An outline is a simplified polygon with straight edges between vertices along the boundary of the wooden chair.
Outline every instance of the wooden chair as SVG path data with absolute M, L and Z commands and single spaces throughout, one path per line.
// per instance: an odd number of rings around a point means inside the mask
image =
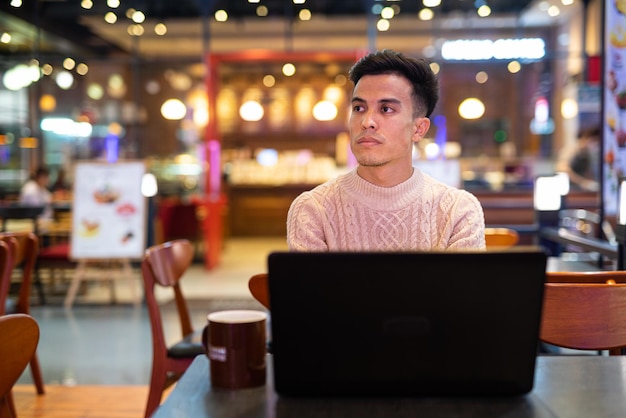
M 515 245 L 519 242 L 519 236 L 518 232 L 510 228 L 498 227 L 497 228 L 487 227 L 485 230 L 485 239 L 487 248 L 492 248 L 497 247 L 504 248 L 511 247 Z
M 626 284 L 588 283 L 562 283 L 545 283 L 545 289 L 540 338 L 543 342 L 558 346 L 572 349 L 585 350 L 608 350 L 610 355 L 616 355 L 621 354 L 621 349 L 626 347 Z
M 37 323 L 31 316 L 24 314 L 13 314 L 9 315 L 0 316 L 0 357 L 0 418 L 13 418 L 17 416 L 11 392 L 12 388 L 23 372 L 27 365 L 31 360 L 37 347 L 39 340 L 39 327 Z
M 4 315 L 8 301 L 8 298 L 12 276 L 13 266 L 13 256 L 16 244 L 13 238 L 6 240 L 0 240 L 0 315 Z
M 619 270 L 615 271 L 599 271 L 577 272 L 546 272 L 546 283 L 581 283 L 614 284 L 618 283 L 621 284 L 626 284 L 626 271 Z
M 262 273 L 254 275 L 249 279 L 248 286 L 252 296 L 264 306 L 268 309 L 270 308 L 269 296 L 268 281 L 268 277 L 266 273 Z
M 21 278 L 18 295 L 14 301 L 8 294 L 3 306 L 5 311 L 2 313 L 0 306 L 0 313 L 12 314 L 17 313 L 30 315 L 30 301 L 33 278 L 33 273 L 37 257 L 39 241 L 37 237 L 34 233 L 26 231 L 20 232 L 8 232 L 0 233 L 0 240 L 13 248 L 13 255 L 12 270 L 21 269 Z M 30 367 L 34 383 L 38 394 L 45 394 L 44 383 L 37 355 L 35 352 L 30 362 Z
M 160 404 L 163 392 L 168 387 L 178 380 L 196 356 L 205 353 L 201 338 L 201 330 L 194 331 L 190 318 L 188 306 L 180 288 L 180 281 L 193 260 L 193 247 L 187 239 L 180 239 L 153 246 L 147 249 L 141 266 L 145 290 L 145 298 L 151 325 L 153 358 L 149 392 L 145 413 L 146 418 L 150 417 Z M 155 289 L 157 285 L 166 288 L 171 288 L 173 292 L 182 332 L 182 339 L 172 345 L 167 345 L 164 333 L 159 303 L 156 298 Z

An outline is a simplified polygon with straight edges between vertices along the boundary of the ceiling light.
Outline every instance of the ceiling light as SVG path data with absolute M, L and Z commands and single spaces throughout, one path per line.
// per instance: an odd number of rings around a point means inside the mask
M 560 10 L 557 5 L 556 7 L 554 4 L 554 6 L 550 6 L 547 11 L 548 15 L 552 17 L 555 17 L 559 15 L 560 14 Z
M 167 32 L 167 26 L 163 23 L 157 23 L 154 28 L 154 31 L 156 35 L 162 36 L 166 34 Z
M 477 10 L 477 14 L 481 17 L 486 17 L 490 15 L 491 13 L 491 9 L 490 7 L 486 5 L 481 5 Z
M 423 21 L 428 21 L 433 19 L 434 17 L 434 13 L 431 9 L 427 8 L 423 8 L 425 9 L 421 9 L 418 14 L 419 19 Z
M 10 4 L 13 8 L 14 7 L 18 8 L 22 6 L 22 1 L 20 0 L 11 0 Z
M 394 17 L 395 13 L 392 7 L 385 7 L 381 10 L 381 14 L 380 14 L 383 19 L 391 19 Z
M 142 23 L 145 21 L 145 17 L 146 18 L 144 13 L 140 11 L 135 11 L 132 15 L 132 16 L 131 20 L 136 23 Z
M 97 83 L 91 83 L 87 88 L 87 96 L 94 100 L 99 100 L 103 97 L 104 93 L 104 91 L 101 85 Z
M 314 106 L 313 111 L 313 116 L 316 120 L 321 121 L 330 121 L 335 119 L 338 113 L 337 108 L 333 102 L 326 100 L 324 100 L 319 102 Z
M 10 34 L 6 32 L 4 32 L 0 37 L 0 42 L 5 44 L 9 44 L 10 43 L 12 38 Z
M 475 75 L 475 79 L 477 83 L 482 84 L 486 83 L 488 80 L 488 74 L 484 71 L 480 71 Z
M 52 74 L 53 70 L 53 66 L 50 64 L 44 64 L 41 68 L 42 74 L 48 76 Z
M 216 21 L 221 22 L 226 22 L 228 19 L 228 15 L 226 11 L 222 9 L 218 10 L 217 10 L 214 15 Z
M 439 6 L 441 4 L 441 0 L 423 0 L 422 2 L 425 7 L 429 7 L 430 8 Z
M 484 115 L 485 111 L 485 107 L 481 100 L 477 98 L 471 97 L 462 101 L 458 108 L 458 112 L 461 117 L 469 120 L 478 119 Z
M 302 21 L 308 21 L 311 19 L 312 15 L 310 10 L 308 9 L 302 9 L 298 14 L 299 19 Z
M 67 57 L 63 62 L 63 68 L 67 69 L 65 70 L 70 70 L 74 69 L 75 65 L 76 65 L 75 61 L 71 58 Z
M 64 90 L 67 90 L 71 88 L 74 82 L 74 78 L 72 74 L 70 72 L 66 71 L 61 71 L 56 75 L 55 80 L 56 82 L 59 87 Z
M 180 100 L 176 99 L 168 99 L 162 104 L 161 109 L 161 113 L 164 118 L 170 120 L 180 120 L 184 118 L 187 112 L 186 106 Z
M 388 20 L 384 19 L 379 19 L 376 25 L 378 31 L 382 32 L 387 31 L 390 27 L 390 23 Z
M 79 75 L 83 76 L 87 74 L 89 70 L 89 68 L 86 63 L 81 63 L 76 67 L 76 71 Z
M 290 63 L 287 63 L 283 65 L 282 69 L 282 73 L 286 76 L 292 76 L 295 74 L 296 70 L 296 66 Z
M 268 15 L 268 8 L 265 6 L 259 6 L 258 8 L 257 6 L 256 12 L 257 16 L 262 17 L 264 17 Z
M 511 61 L 507 66 L 508 71 L 511 73 L 516 73 L 520 71 L 521 69 L 521 65 L 518 61 L 514 60 L 515 61 Z
M 142 25 L 138 24 L 133 24 L 128 26 L 127 31 L 129 35 L 134 36 L 142 36 L 144 33 L 144 29 Z
M 274 76 L 269 74 L 264 76 L 262 81 L 264 86 L 269 88 L 274 86 L 276 81 Z
M 92 8 L 93 6 L 93 1 L 91 0 L 82 0 L 81 3 L 81 7 L 88 10 Z
M 111 8 L 118 8 L 120 5 L 120 1 L 118 0 L 107 0 L 107 6 Z
M 117 16 L 115 13 L 111 12 L 107 12 L 104 17 L 105 22 L 110 23 L 108 24 L 113 24 L 117 22 Z
M 258 101 L 251 100 L 242 104 L 239 110 L 239 114 L 242 119 L 246 121 L 258 121 L 262 119 L 264 114 L 264 110 L 262 106 Z

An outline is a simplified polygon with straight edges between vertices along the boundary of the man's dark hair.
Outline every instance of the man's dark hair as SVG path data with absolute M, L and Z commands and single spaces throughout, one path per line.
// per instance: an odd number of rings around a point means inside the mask
M 38 167 L 34 173 L 33 178 L 36 179 L 44 176 L 48 176 L 50 173 L 48 169 L 45 167 L 42 166 Z
M 387 49 L 367 54 L 362 58 L 350 69 L 349 74 L 350 80 L 356 85 L 363 76 L 370 75 L 395 74 L 402 76 L 410 82 L 413 88 L 412 95 L 414 110 L 414 116 L 419 116 L 423 113 L 427 118 L 432 114 L 439 98 L 439 91 L 438 80 L 427 61 L 421 58 L 409 57 L 401 53 Z

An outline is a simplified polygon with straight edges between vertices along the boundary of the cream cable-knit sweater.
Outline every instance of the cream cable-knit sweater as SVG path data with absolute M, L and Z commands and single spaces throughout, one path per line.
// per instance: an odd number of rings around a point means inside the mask
M 485 249 L 483 209 L 476 197 L 466 191 L 449 186 L 434 179 L 415 168 L 412 176 L 406 181 L 394 187 L 381 187 L 368 182 L 360 177 L 355 169 L 303 193 L 294 200 L 289 210 L 287 220 L 287 241 L 290 251 L 416 251 L 458 249 Z

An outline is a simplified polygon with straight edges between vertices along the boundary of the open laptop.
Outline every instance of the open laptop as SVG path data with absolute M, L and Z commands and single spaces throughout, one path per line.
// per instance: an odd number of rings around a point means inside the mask
M 275 389 L 278 394 L 288 396 L 326 396 L 517 395 L 529 392 L 533 387 L 544 287 L 547 255 L 537 247 L 520 247 L 513 250 L 474 252 L 336 253 L 273 252 L 268 257 L 269 290 L 271 311 L 271 340 Z

